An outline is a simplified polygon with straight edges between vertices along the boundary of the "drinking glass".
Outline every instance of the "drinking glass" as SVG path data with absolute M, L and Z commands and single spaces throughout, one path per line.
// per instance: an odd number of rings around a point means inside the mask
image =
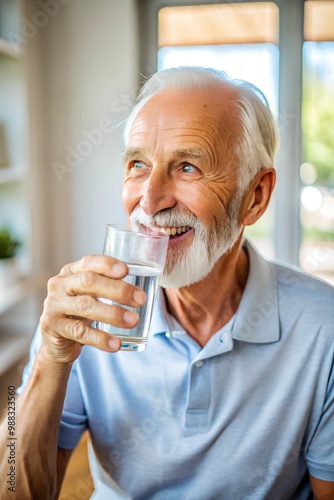
M 144 290 L 146 294 L 146 301 L 143 306 L 135 308 L 122 304 L 118 304 L 127 309 L 135 311 L 139 314 L 139 321 L 136 327 L 130 329 L 117 327 L 109 324 L 97 321 L 94 323 L 94 327 L 105 332 L 113 334 L 121 339 L 122 343 L 121 350 L 136 352 L 144 350 L 146 346 L 153 308 L 158 289 L 159 278 L 162 273 L 164 268 L 169 237 L 163 233 L 153 231 L 147 232 L 143 232 L 130 229 L 126 225 L 113 224 L 109 224 L 106 229 L 105 239 L 103 253 L 113 257 L 127 264 L 129 270 L 128 274 L 123 280 Z M 108 299 L 100 298 L 101 301 L 108 304 L 117 304 Z

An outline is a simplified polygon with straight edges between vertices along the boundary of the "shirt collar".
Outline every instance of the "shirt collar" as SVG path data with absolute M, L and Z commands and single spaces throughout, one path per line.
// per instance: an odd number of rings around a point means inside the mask
M 233 338 L 241 341 L 253 343 L 269 343 L 278 341 L 280 337 L 279 324 L 277 283 L 276 272 L 273 264 L 264 259 L 246 239 L 245 246 L 249 256 L 249 273 L 246 285 L 238 308 L 235 315 L 235 319 L 233 327 Z
M 233 339 L 250 343 L 269 343 L 279 341 L 279 329 L 278 308 L 276 274 L 273 265 L 264 259 L 246 239 L 244 245 L 249 257 L 249 273 L 246 285 L 238 308 L 232 319 L 223 327 L 221 331 L 225 331 L 226 327 L 231 331 Z M 171 334 L 174 336 L 185 335 L 187 334 L 175 318 L 167 311 L 165 295 L 161 288 L 158 294 L 153 312 L 150 330 L 150 335 Z

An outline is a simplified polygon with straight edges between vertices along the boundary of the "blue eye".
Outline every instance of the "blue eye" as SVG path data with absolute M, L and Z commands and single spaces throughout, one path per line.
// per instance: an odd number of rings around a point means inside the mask
M 139 161 L 134 161 L 132 166 L 134 167 L 132 168 L 140 169 L 145 168 L 146 165 L 143 162 Z
M 197 169 L 196 167 L 188 163 L 184 163 L 186 164 L 183 164 L 181 168 L 182 172 L 187 173 L 191 173 L 196 171 Z

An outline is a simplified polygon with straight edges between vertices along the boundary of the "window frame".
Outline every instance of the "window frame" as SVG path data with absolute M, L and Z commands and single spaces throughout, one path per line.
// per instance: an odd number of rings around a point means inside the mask
M 280 129 L 280 144 L 276 162 L 278 175 L 273 201 L 275 206 L 273 236 L 276 260 L 282 261 L 295 265 L 299 265 L 299 257 L 301 242 L 300 201 L 301 184 L 300 179 L 301 151 L 302 71 L 304 32 L 304 4 L 306 0 L 276 0 L 272 2 L 279 8 L 279 75 L 278 118 Z M 157 70 L 158 36 L 158 11 L 164 7 L 212 4 L 230 4 L 230 1 L 185 0 L 181 1 L 169 0 L 137 0 L 139 23 L 139 71 L 141 75 L 148 76 Z M 232 3 L 261 3 L 269 0 L 243 1 L 238 0 Z

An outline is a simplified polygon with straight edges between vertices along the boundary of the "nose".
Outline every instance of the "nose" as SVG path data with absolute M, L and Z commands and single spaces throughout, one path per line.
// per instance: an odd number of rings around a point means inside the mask
M 175 185 L 171 178 L 170 178 L 162 172 L 156 171 L 153 169 L 149 177 L 143 186 L 143 193 L 139 205 L 147 215 L 153 216 L 157 213 L 165 209 L 174 207 L 177 202 L 175 195 Z

